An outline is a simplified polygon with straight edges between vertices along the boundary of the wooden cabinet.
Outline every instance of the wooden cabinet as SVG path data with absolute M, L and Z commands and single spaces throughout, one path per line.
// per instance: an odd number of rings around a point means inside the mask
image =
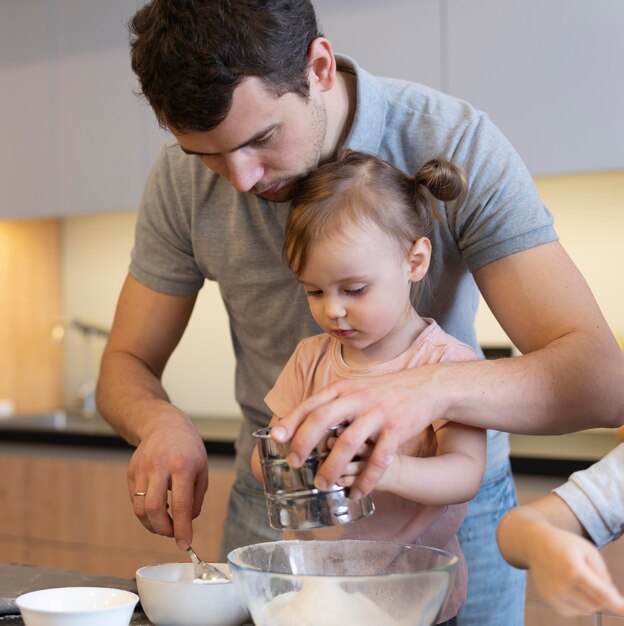
M 568 617 L 560 615 L 550 608 L 539 604 L 527 601 L 525 609 L 525 626 L 594 626 L 594 620 L 593 616 L 582 616 Z
M 545 605 L 537 593 L 530 574 L 527 580 L 527 595 L 525 611 L 525 626 L 594 626 L 594 616 L 566 617 L 558 614 L 555 610 Z M 525 504 L 551 492 L 555 488 L 567 480 L 563 477 L 527 476 L 516 476 L 519 504 Z M 620 539 L 604 547 L 601 551 L 616 585 L 620 590 L 624 589 L 624 540 Z M 624 626 L 624 617 L 618 617 L 611 615 L 602 615 L 602 626 Z
M 59 222 L 55 220 L 24 220 L 0 221 L 0 398 L 10 401 L 16 413 L 33 413 L 49 410 L 63 405 L 62 377 L 62 345 L 51 338 L 52 327 L 59 322 L 61 311 L 61 279 L 59 265 L 61 239 Z
M 155 535 L 147 531 L 134 516 L 127 492 L 126 469 L 132 451 L 0 444 L 0 537 L 0 561 L 73 569 L 98 574 L 132 578 L 139 567 L 163 562 L 186 561 L 186 555 L 179 550 L 172 539 Z M 219 559 L 219 550 L 229 491 L 234 480 L 233 457 L 210 457 L 210 485 L 200 517 L 195 520 L 193 546 L 204 559 L 214 561 Z

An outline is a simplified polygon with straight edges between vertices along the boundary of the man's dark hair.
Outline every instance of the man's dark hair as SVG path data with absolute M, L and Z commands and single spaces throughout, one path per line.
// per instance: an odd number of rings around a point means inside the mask
M 132 68 L 138 77 L 142 92 L 154 110 L 160 125 L 180 132 L 210 130 L 223 121 L 231 108 L 233 91 L 245 77 L 254 76 L 263 79 L 271 91 L 277 95 L 293 92 L 305 97 L 309 96 L 308 65 L 307 52 L 312 41 L 320 35 L 314 9 L 309 0 L 152 0 L 138 11 L 129 23 Z

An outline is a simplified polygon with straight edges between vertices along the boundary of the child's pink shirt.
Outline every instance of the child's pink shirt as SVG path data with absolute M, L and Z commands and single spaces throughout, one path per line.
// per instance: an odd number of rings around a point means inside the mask
M 343 360 L 340 342 L 326 333 L 304 339 L 298 345 L 265 400 L 274 415 L 279 417 L 287 414 L 304 399 L 339 379 L 375 376 L 416 367 L 424 364 L 451 361 L 474 360 L 478 357 L 472 348 L 444 332 L 434 320 L 423 318 L 428 325 L 407 350 L 388 362 L 364 368 L 351 368 Z M 467 583 L 467 569 L 456 535 L 465 515 L 467 504 L 440 506 L 424 505 L 386 492 L 374 491 L 372 495 L 376 510 L 371 517 L 344 525 L 308 531 L 293 532 L 288 537 L 302 539 L 336 539 L 340 538 L 381 540 L 424 545 L 445 549 L 457 555 L 459 562 L 453 589 L 439 619 L 442 622 L 454 617 L 465 599 Z M 446 420 L 436 420 L 430 428 L 435 432 Z

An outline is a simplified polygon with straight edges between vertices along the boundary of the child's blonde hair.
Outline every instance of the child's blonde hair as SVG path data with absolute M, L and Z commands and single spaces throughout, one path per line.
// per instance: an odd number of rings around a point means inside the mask
M 295 275 L 299 276 L 305 267 L 310 245 L 322 236 L 344 233 L 352 223 L 374 224 L 402 245 L 411 246 L 418 238 L 431 235 L 436 212 L 427 196 L 427 192 L 439 200 L 461 202 L 466 192 L 467 183 L 463 170 L 448 159 L 436 158 L 427 162 L 411 178 L 387 162 L 368 154 L 352 151 L 344 151 L 335 160 L 322 165 L 301 181 L 295 190 L 286 226 L 283 252 L 285 260 Z

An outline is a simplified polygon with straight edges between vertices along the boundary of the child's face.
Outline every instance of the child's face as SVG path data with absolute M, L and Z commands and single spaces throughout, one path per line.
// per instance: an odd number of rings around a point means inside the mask
M 413 309 L 410 299 L 410 282 L 421 279 L 429 263 L 428 246 L 425 266 L 415 273 L 408 249 L 402 249 L 397 242 L 373 226 L 350 226 L 346 235 L 326 237 L 314 243 L 309 250 L 306 264 L 299 278 L 307 292 L 309 305 L 314 319 L 324 331 L 338 339 L 343 344 L 343 355 L 347 362 L 382 362 L 393 358 L 405 350 L 415 338 L 415 330 L 422 328 L 422 322 Z

